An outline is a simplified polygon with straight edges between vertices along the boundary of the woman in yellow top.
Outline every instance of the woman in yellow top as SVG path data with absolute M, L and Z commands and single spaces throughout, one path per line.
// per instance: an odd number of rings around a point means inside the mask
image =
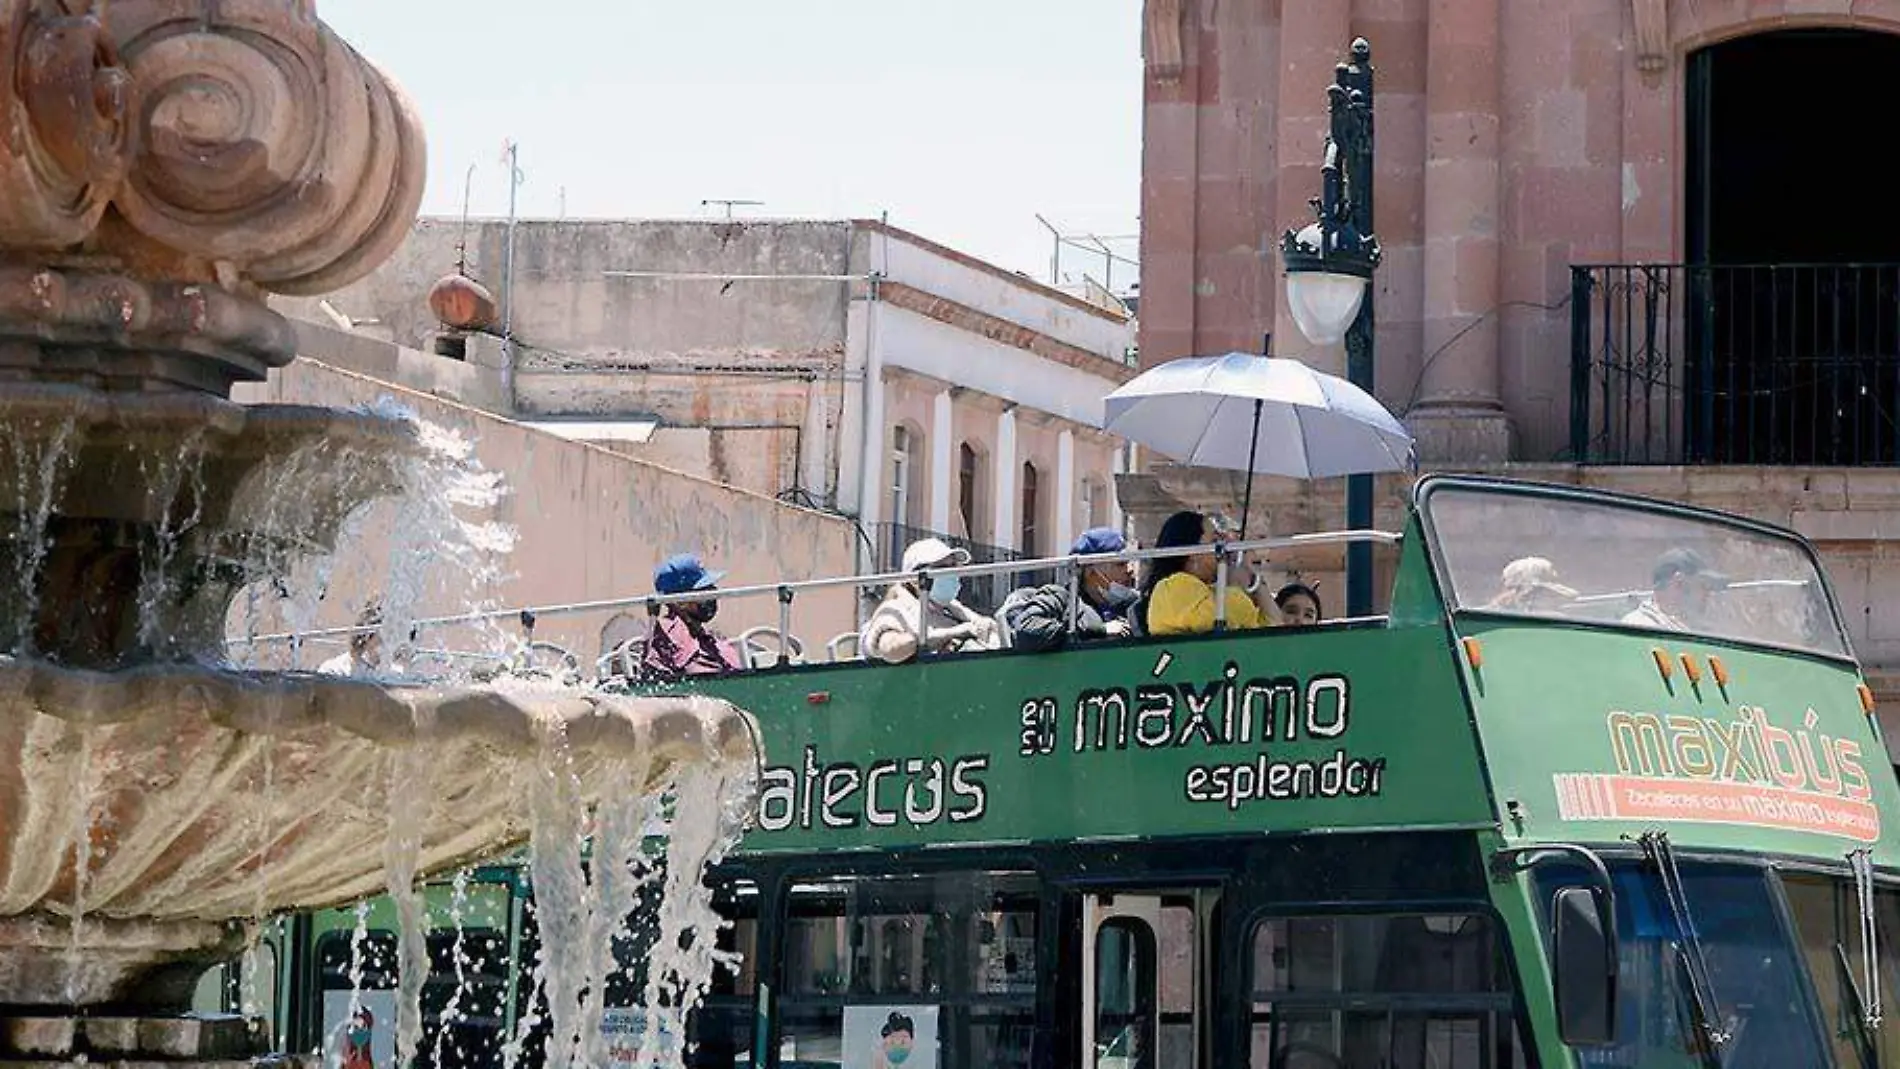
M 1218 560 L 1213 552 L 1184 557 L 1171 557 L 1154 560 L 1144 589 L 1145 633 L 1152 635 L 1194 634 L 1214 631 L 1216 617 L 1213 585 L 1217 576 Z M 1155 548 L 1161 549 L 1213 544 L 1217 533 L 1204 515 L 1186 510 L 1170 517 L 1162 526 Z M 1251 629 L 1271 626 L 1253 600 L 1247 596 L 1239 577 L 1231 567 L 1226 591 L 1225 627 L 1230 630 Z

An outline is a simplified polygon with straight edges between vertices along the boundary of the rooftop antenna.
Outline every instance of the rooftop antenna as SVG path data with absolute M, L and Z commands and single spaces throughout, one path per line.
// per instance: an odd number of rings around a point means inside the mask
M 518 144 L 511 138 L 504 143 L 503 160 L 509 171 L 509 212 L 506 236 L 502 305 L 502 324 L 504 397 L 512 410 L 514 401 L 515 344 L 512 331 L 516 238 L 518 218 L 518 192 L 526 177 L 518 165 Z
M 735 206 L 754 207 L 763 206 L 764 202 L 755 200 L 708 198 L 701 201 L 701 207 L 723 206 L 725 211 L 725 220 L 729 222 L 733 220 Z
M 466 278 L 467 252 L 467 239 L 473 178 L 478 164 L 470 163 L 465 178 L 464 198 L 460 232 L 458 240 L 456 272 Z

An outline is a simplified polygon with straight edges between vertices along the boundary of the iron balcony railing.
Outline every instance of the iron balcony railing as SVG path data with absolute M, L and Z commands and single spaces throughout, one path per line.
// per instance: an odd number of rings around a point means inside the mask
M 1033 558 L 1014 550 L 981 543 L 921 527 L 891 523 L 877 524 L 878 569 L 888 572 L 900 572 L 903 552 L 912 543 L 927 538 L 935 538 L 970 553 L 972 564 L 979 565 L 1021 562 Z M 1053 572 L 1046 570 L 1024 570 L 1019 574 L 990 574 L 965 576 L 960 600 L 967 606 L 985 614 L 993 614 L 1012 590 L 1022 585 L 1041 585 L 1055 581 Z M 868 591 L 872 597 L 882 591 Z
M 1632 264 L 1573 266 L 1571 301 L 1571 457 L 1586 464 L 1900 465 L 1900 264 Z

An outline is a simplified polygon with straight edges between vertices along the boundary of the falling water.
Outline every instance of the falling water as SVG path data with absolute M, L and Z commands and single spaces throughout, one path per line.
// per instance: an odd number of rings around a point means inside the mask
M 93 807 L 98 788 L 98 772 L 96 768 L 91 737 L 82 731 L 78 739 L 77 771 L 73 783 L 74 798 L 73 861 L 73 894 L 70 919 L 71 937 L 70 958 L 66 983 L 66 1002 L 77 1006 L 84 967 L 83 936 L 87 903 L 86 896 L 92 865 Z
M 658 1014 L 665 1029 L 648 1024 L 640 1049 L 640 1063 L 679 1066 L 686 1051 L 654 1049 L 669 1034 L 684 1038 L 686 1016 L 696 1008 L 711 984 L 714 968 L 723 963 L 716 949 L 717 935 L 725 924 L 714 909 L 712 891 L 703 878 L 707 869 L 721 861 L 735 843 L 749 816 L 750 784 L 735 783 L 732 769 L 697 766 L 682 770 L 675 784 L 667 849 L 665 886 L 658 917 L 659 934 L 647 964 L 646 1008 L 650 1015 Z
M 468 983 L 465 921 L 469 902 L 469 870 L 465 868 L 457 871 L 453 879 L 448 910 L 449 921 L 455 933 L 451 951 L 451 956 L 455 985 L 440 1014 L 440 1022 L 430 1060 L 432 1066 L 443 1066 L 446 1041 L 454 1026 L 462 1017 L 461 1003 Z
M 205 445 L 203 428 L 195 428 L 180 444 L 176 455 L 140 456 L 140 465 L 146 481 L 152 514 L 158 518 L 151 541 L 141 546 L 140 589 L 138 595 L 138 645 L 145 651 L 160 651 L 172 637 L 164 633 L 163 607 L 176 577 L 171 572 L 181 537 L 195 530 L 203 518 Z M 176 514 L 180 493 L 188 490 L 189 513 L 181 517 Z M 156 464 L 156 473 L 147 467 Z
M 23 519 L 14 544 L 14 568 L 21 602 L 17 609 L 18 630 L 12 648 L 24 656 L 33 652 L 34 626 L 39 603 L 38 578 L 49 545 L 46 536 L 75 424 L 69 416 L 48 435 L 33 427 L 19 435 L 0 435 L 0 441 L 5 443 L 16 489 L 15 514 Z M 31 442 L 43 442 L 37 454 L 26 444 Z
M 423 897 L 416 883 L 420 841 L 418 816 L 428 806 L 432 796 L 430 755 L 428 751 L 429 724 L 421 720 L 416 723 L 416 741 L 391 755 L 388 803 L 388 830 L 385 845 L 385 870 L 398 921 L 398 962 L 397 1065 L 409 1065 L 420 1043 L 422 1031 L 421 991 L 429 970 Z

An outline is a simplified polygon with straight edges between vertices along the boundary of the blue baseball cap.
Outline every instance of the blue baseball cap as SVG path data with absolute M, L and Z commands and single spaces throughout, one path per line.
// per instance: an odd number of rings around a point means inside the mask
M 1126 539 L 1120 531 L 1111 527 L 1096 527 L 1085 532 L 1074 542 L 1071 553 L 1080 556 L 1123 552 L 1126 548 Z
M 726 573 L 707 570 L 696 554 L 684 553 L 668 558 L 657 567 L 654 574 L 654 586 L 660 594 L 677 594 L 713 588 Z

